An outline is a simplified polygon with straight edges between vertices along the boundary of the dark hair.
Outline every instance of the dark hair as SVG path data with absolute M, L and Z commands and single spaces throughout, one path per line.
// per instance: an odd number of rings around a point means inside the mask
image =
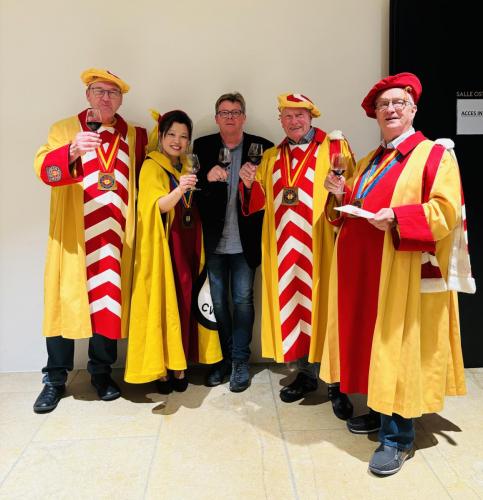
M 191 141 L 193 126 L 192 120 L 190 118 L 186 113 L 180 110 L 174 110 L 166 113 L 160 117 L 159 122 L 159 133 L 160 137 L 164 137 L 167 132 L 175 122 L 186 125 L 188 130 L 189 140 Z
M 235 91 L 233 92 L 224 94 L 217 99 L 215 106 L 215 114 L 218 113 L 218 109 L 222 101 L 229 101 L 233 103 L 239 103 L 241 108 L 242 113 L 245 114 L 246 107 L 245 105 L 245 101 L 243 97 L 239 92 Z

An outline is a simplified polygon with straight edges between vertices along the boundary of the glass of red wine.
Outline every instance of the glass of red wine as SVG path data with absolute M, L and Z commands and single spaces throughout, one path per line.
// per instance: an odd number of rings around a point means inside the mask
M 199 160 L 197 155 L 192 153 L 187 153 L 186 155 L 187 167 L 187 171 L 192 174 L 196 175 L 199 171 L 200 169 L 200 165 Z M 197 191 L 201 189 L 200 188 L 194 187 L 189 190 L 193 191 Z
M 341 177 L 347 169 L 349 165 L 349 161 L 347 157 L 340 153 L 338 153 L 331 156 L 331 164 L 330 168 L 332 172 L 339 180 L 341 185 L 342 181 Z M 344 194 L 345 192 L 341 187 L 338 192 L 334 192 L 333 194 Z
M 101 127 L 102 123 L 102 117 L 100 111 L 100 110 L 93 108 L 89 108 L 87 111 L 86 120 L 86 124 L 89 129 L 93 132 L 95 132 Z
M 249 148 L 248 153 L 248 157 L 250 162 L 253 164 L 258 166 L 260 164 L 263 154 L 263 148 L 262 144 L 256 143 L 252 143 Z
M 231 156 L 231 152 L 229 148 L 225 147 L 221 147 L 223 148 L 220 148 L 218 160 L 219 164 L 224 168 L 227 173 L 228 175 L 229 173 L 229 164 L 230 166 L 232 160 Z M 228 177 L 226 181 L 227 182 L 229 182 Z

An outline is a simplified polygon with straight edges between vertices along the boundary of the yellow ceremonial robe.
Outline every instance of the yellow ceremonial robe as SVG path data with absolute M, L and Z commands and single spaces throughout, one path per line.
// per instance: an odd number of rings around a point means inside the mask
M 261 318 L 262 356 L 274 359 L 278 362 L 284 362 L 279 304 L 278 275 L 278 263 L 273 186 L 273 170 L 279 150 L 278 146 L 265 151 L 261 164 L 257 170 L 256 178 L 265 193 L 264 217 L 262 231 L 262 260 L 261 264 L 262 280 L 262 309 Z M 327 321 L 327 307 L 329 274 L 335 236 L 334 228 L 329 224 L 324 215 L 324 208 L 328 192 L 324 187 L 324 180 L 330 168 L 330 139 L 327 135 L 318 148 L 315 170 L 313 204 L 312 237 L 313 247 L 312 336 L 310 341 L 309 362 L 317 362 L 321 360 L 323 344 Z M 341 152 L 348 157 L 352 156 L 347 142 L 343 138 L 340 142 Z
M 155 380 L 166 375 L 168 369 L 175 370 L 183 370 L 188 367 L 183 347 L 175 283 L 169 245 L 169 235 L 175 212 L 174 208 L 162 216 L 157 201 L 171 191 L 168 171 L 179 181 L 180 174 L 171 164 L 170 160 L 162 153 L 154 151 L 149 153 L 141 169 L 138 202 L 138 221 L 136 242 L 133 291 L 131 303 L 130 330 L 126 363 L 125 380 L 131 383 L 143 383 Z M 217 332 L 198 324 L 198 343 L 199 361 L 203 363 L 214 363 L 222 359 Z M 204 268 L 204 255 L 201 256 L 199 271 Z M 183 164 L 183 173 L 187 165 Z
M 434 293 L 421 293 L 421 251 L 396 251 L 390 230 L 384 236 L 379 288 L 377 314 L 372 342 L 368 384 L 368 407 L 387 415 L 395 413 L 407 418 L 417 417 L 424 413 L 441 411 L 445 395 L 461 395 L 466 393 L 459 327 L 457 293 L 453 291 Z M 422 205 L 426 219 L 436 244 L 436 255 L 443 277 L 447 277 L 449 256 L 452 242 L 452 230 L 460 223 L 461 201 L 459 169 L 449 153 L 445 152 L 438 168 L 428 202 Z M 340 381 L 338 322 L 337 242 L 331 268 L 329 300 L 329 316 L 321 366 L 321 378 L 328 383 Z M 390 206 L 394 208 L 421 204 L 423 169 L 433 142 L 425 140 L 414 149 L 396 184 Z M 373 156 L 373 151 L 358 163 L 354 183 L 365 170 Z M 363 296 L 360 303 L 345 307 L 363 307 Z
M 92 332 L 86 280 L 85 233 L 84 226 L 84 194 L 82 182 L 51 188 L 49 235 L 44 280 L 44 309 L 43 334 L 48 337 L 57 336 L 73 339 L 87 338 L 92 336 Z M 121 318 L 123 338 L 127 337 L 128 332 L 133 264 L 133 251 L 135 232 L 135 201 L 136 197 L 135 166 L 135 127 L 128 124 L 127 140 L 129 147 L 129 193 L 125 232 L 121 264 L 121 283 L 122 305 Z M 34 163 L 35 173 L 39 176 L 45 156 L 50 152 L 71 143 L 77 133 L 82 130 L 77 115 L 55 123 L 50 129 L 47 143 L 38 150 Z

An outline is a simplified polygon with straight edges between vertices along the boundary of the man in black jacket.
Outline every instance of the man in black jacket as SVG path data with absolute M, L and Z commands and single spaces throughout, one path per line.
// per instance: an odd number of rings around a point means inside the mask
M 254 319 L 253 286 L 255 270 L 261 259 L 261 232 L 263 212 L 247 217 L 242 215 L 238 193 L 239 171 L 242 165 L 247 163 L 249 146 L 253 143 L 261 144 L 265 151 L 274 144 L 264 138 L 244 133 L 243 128 L 246 119 L 244 98 L 239 92 L 220 95 L 215 106 L 215 120 L 219 128 L 219 133 L 201 137 L 194 141 L 193 152 L 198 155 L 201 167 L 198 177 L 201 190 L 197 192 L 197 200 L 202 220 L 206 259 L 214 310 L 224 359 L 213 366 L 207 376 L 206 386 L 217 386 L 230 374 L 230 391 L 240 392 L 246 389 L 250 382 L 248 364 Z M 230 164 L 224 166 L 218 161 L 221 148 L 230 149 Z M 230 286 L 233 311 L 231 315 L 228 297 Z

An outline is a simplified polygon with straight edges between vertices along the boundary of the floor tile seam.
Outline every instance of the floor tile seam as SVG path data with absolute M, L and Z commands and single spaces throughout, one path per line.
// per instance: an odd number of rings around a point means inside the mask
M 428 458 L 424 452 L 424 449 L 420 449 L 416 447 L 416 450 L 420 451 L 423 458 L 423 460 L 431 471 L 433 475 L 437 481 L 442 487 L 448 496 L 451 500 L 453 497 L 435 470 Z M 440 457 L 443 459 L 446 464 L 453 472 L 458 478 L 459 476 L 455 470 L 450 464 L 437 445 L 438 443 L 436 445 L 436 451 Z M 430 435 L 427 431 L 425 427 L 424 422 L 420 421 L 420 425 L 427 437 L 430 439 Z
M 16 466 L 26 453 L 27 448 L 29 448 L 34 441 L 35 438 L 47 421 L 51 415 L 49 412 L 45 417 L 41 423 L 30 439 L 25 445 L 17 458 L 11 466 L 8 471 L 0 482 L 0 490 L 1 490 L 6 480 L 10 475 Z
M 282 438 L 283 447 L 286 460 L 289 471 L 290 477 L 290 481 L 294 500 L 301 500 L 298 493 L 297 486 L 295 476 L 286 441 L 285 437 L 285 433 L 282 427 L 281 422 L 280 416 L 276 399 L 277 395 L 273 384 L 273 380 L 269 372 L 270 385 L 275 408 L 275 412 L 279 428 L 279 431 Z
M 160 446 L 161 438 L 161 430 L 164 422 L 164 418 L 160 418 L 157 430 L 156 440 L 154 444 L 149 465 L 147 468 L 145 483 L 144 488 L 143 497 L 142 495 L 143 500 L 148 499 L 148 491 L 151 475 L 153 468 L 155 458 L 158 450 Z
M 31 441 L 29 444 L 40 444 L 53 443 L 76 442 L 81 442 L 115 440 L 141 439 L 156 439 L 157 435 L 155 434 L 150 434 L 148 435 L 135 435 L 121 436 L 99 437 L 73 438 L 59 439 L 44 439 L 35 441 Z

